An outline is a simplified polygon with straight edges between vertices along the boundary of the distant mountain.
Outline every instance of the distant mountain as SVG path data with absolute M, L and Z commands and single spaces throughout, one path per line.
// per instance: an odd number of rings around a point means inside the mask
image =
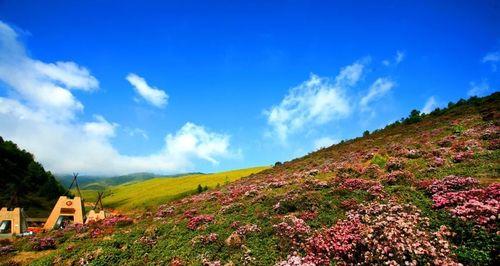
M 139 182 L 151 179 L 160 177 L 165 178 L 170 178 L 182 176 L 186 175 L 199 174 L 203 173 L 186 173 L 171 175 L 159 175 L 151 173 L 144 172 L 142 173 L 134 173 L 130 174 L 111 177 L 96 176 L 90 175 L 86 175 L 78 176 L 78 182 L 81 189 L 92 190 L 103 190 L 109 187 L 123 184 L 128 183 Z M 56 175 L 56 179 L 58 179 L 65 187 L 69 187 L 72 181 L 73 177 L 72 175 Z
M 17 145 L 11 141 L 6 141 L 0 136 L 0 207 L 23 207 L 28 216 L 37 217 L 42 217 L 48 215 L 57 199 L 67 191 L 54 177 L 50 172 L 45 171 L 42 165 L 34 160 L 34 156 L 30 153 L 24 150 L 19 149 Z

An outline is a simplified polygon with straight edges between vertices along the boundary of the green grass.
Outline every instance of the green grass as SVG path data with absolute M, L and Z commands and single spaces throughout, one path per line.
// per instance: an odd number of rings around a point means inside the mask
M 204 187 L 215 188 L 217 184 L 222 185 L 234 181 L 251 174 L 257 173 L 270 167 L 257 167 L 210 174 L 202 174 L 190 175 L 174 178 L 156 178 L 137 183 L 125 184 L 109 188 L 105 193 L 103 201 L 104 207 L 107 207 L 122 210 L 131 210 L 141 208 L 146 208 L 159 205 L 187 194 L 196 193 L 196 189 L 199 184 Z M 95 199 L 97 193 L 86 190 L 82 194 L 87 195 L 90 198 L 85 200 Z

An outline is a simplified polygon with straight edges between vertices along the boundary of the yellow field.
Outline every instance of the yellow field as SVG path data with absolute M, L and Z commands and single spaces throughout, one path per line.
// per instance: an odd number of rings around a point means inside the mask
M 259 172 L 270 167 L 257 167 L 210 174 L 203 174 L 191 175 L 174 178 L 156 178 L 136 183 L 125 184 L 109 188 L 105 193 L 103 201 L 104 207 L 112 208 L 122 210 L 130 210 L 155 206 L 164 203 L 188 193 L 196 191 L 198 184 L 212 188 L 218 184 L 223 185 L 226 183 L 234 181 L 251 174 Z M 84 191 L 88 195 L 94 195 L 89 191 Z

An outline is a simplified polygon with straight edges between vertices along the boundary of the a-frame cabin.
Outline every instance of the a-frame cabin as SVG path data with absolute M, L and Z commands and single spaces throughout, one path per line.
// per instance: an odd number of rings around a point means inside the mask
M 68 189 L 68 191 L 75 185 L 77 192 L 77 196 L 72 199 L 67 197 L 66 195 L 59 198 L 46 222 L 43 228 L 46 230 L 59 229 L 67 223 L 82 224 L 85 222 L 84 204 L 80 189 L 77 181 L 78 174 L 74 173 L 72 182 Z

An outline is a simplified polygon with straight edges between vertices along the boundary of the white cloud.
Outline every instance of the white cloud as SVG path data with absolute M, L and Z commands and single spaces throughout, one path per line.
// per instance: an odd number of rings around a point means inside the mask
M 274 133 L 282 143 L 286 142 L 288 136 L 305 128 L 324 124 L 332 120 L 345 117 L 352 111 L 345 91 L 356 84 L 362 76 L 364 67 L 364 63 L 358 61 L 341 69 L 334 81 L 329 79 L 312 74 L 308 80 L 297 86 L 289 90 L 287 95 L 282 100 L 279 105 L 272 106 L 269 110 L 265 110 L 264 113 L 267 117 L 267 122 L 272 128 Z
M 491 92 L 489 84 L 485 81 L 483 81 L 480 83 L 470 82 L 470 87 L 467 93 L 468 96 L 485 96 Z
M 424 106 L 422 110 L 422 114 L 423 113 L 427 114 L 433 111 L 438 105 L 438 104 L 434 96 L 430 96 L 432 97 L 429 97 Z
M 122 154 L 112 145 L 112 139 L 116 135 L 118 124 L 109 121 L 99 115 L 94 116 L 94 120 L 89 122 L 80 122 L 77 115 L 83 108 L 83 104 L 76 99 L 70 89 L 92 90 L 98 88 L 98 81 L 84 68 L 72 62 L 46 63 L 30 58 L 27 54 L 23 45 L 17 39 L 17 33 L 5 23 L 0 22 L 0 79 L 12 92 L 9 97 L 0 97 L 0 135 L 35 154 L 36 158 L 48 169 L 57 173 L 81 172 L 88 174 L 120 174 L 149 171 L 160 173 L 168 173 L 193 170 L 194 165 L 199 160 L 215 164 L 219 163 L 219 158 L 228 157 L 234 154 L 229 150 L 230 136 L 212 132 L 201 126 L 188 122 L 174 134 L 167 134 L 161 149 L 151 154 L 142 156 L 130 156 Z
M 485 63 L 490 63 L 493 71 L 495 72 L 497 69 L 497 64 L 500 60 L 500 51 L 494 51 L 496 52 L 491 52 L 487 54 L 482 58 L 482 62 Z
M 314 142 L 314 146 L 315 150 L 316 150 L 327 147 L 331 146 L 331 145 L 339 143 L 339 140 L 328 137 L 321 137 L 323 138 L 316 139 Z
M 95 116 L 96 121 L 92 122 L 88 122 L 83 125 L 84 132 L 93 137 L 102 137 L 100 138 L 114 137 L 115 135 L 115 130 L 117 126 L 118 128 L 118 124 L 108 122 L 103 116 L 99 115 L 95 115 L 94 118 Z
M 382 65 L 386 66 L 390 66 L 391 64 L 396 65 L 397 65 L 403 61 L 406 56 L 405 52 L 401 51 L 397 50 L 399 51 L 396 51 L 396 55 L 394 56 L 394 60 L 393 64 L 391 61 L 393 60 L 386 59 L 382 61 Z
M 153 105 L 160 108 L 165 107 L 167 104 L 169 96 L 162 90 L 148 85 L 145 79 L 133 73 L 129 73 L 126 78 L 129 82 L 134 88 L 136 92 L 148 102 Z
M 24 103 L 31 107 L 43 109 L 42 111 L 56 114 L 61 119 L 73 118 L 75 112 L 83 110 L 83 105 L 74 96 L 69 89 L 92 90 L 97 89 L 99 84 L 96 78 L 92 76 L 86 68 L 79 66 L 73 62 L 66 62 L 46 63 L 32 59 L 28 56 L 24 47 L 17 39 L 18 35 L 13 29 L 6 24 L 0 21 L 0 80 L 4 82 L 11 90 L 15 97 L 22 99 Z
M 361 108 L 362 110 L 366 110 L 371 102 L 375 101 L 380 99 L 395 86 L 394 82 L 388 78 L 379 78 L 371 85 L 367 94 L 361 98 L 360 103 Z
M 395 64 L 397 64 L 401 63 L 404 59 L 406 55 L 405 53 L 401 51 L 397 51 L 396 53 L 395 60 Z

